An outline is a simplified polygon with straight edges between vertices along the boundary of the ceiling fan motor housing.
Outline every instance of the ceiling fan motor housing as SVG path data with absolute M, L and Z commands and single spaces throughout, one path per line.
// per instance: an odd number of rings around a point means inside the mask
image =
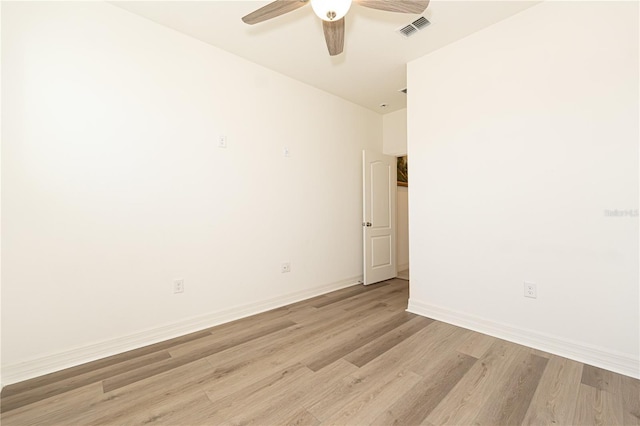
M 311 0 L 312 7 L 317 16 L 326 21 L 333 21 L 341 19 L 346 15 L 350 8 L 352 0 Z

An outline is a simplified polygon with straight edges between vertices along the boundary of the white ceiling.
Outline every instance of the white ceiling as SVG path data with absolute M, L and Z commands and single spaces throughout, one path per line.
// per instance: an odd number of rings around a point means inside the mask
M 395 31 L 421 16 L 386 12 L 365 8 L 354 3 L 346 18 L 345 53 L 335 57 L 329 57 L 324 39 L 321 21 L 314 14 L 310 5 L 271 20 L 252 26 L 243 23 L 240 18 L 270 1 L 119 1 L 111 3 L 119 7 L 239 56 L 382 114 L 406 108 L 406 95 L 398 91 L 406 87 L 406 63 L 515 14 L 541 1 L 469 1 L 433 0 L 423 15 L 432 23 L 410 39 L 401 36 Z M 381 108 L 380 104 L 387 104 L 387 108 Z

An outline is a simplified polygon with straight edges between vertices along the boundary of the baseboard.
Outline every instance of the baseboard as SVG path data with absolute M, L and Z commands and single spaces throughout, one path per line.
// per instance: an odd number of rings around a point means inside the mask
M 506 324 L 428 304 L 410 298 L 407 311 L 423 316 L 520 344 L 584 363 L 632 377 L 640 379 L 640 360 L 628 354 L 617 353 L 609 350 L 562 338 L 516 327 Z
M 273 309 L 330 292 L 362 283 L 362 275 L 337 282 L 292 293 L 279 297 L 243 305 L 174 323 L 165 325 L 133 334 L 95 344 L 85 346 L 12 365 L 3 366 L 1 374 L 3 386 L 15 383 L 103 358 L 163 341 Z
M 408 270 L 409 268 L 409 263 L 407 263 L 405 264 L 397 265 L 397 270 L 398 272 Z

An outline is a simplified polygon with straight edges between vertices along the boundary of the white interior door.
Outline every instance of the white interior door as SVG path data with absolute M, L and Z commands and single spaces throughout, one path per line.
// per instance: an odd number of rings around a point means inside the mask
M 396 158 L 365 150 L 363 154 L 363 222 L 364 256 L 364 284 L 366 285 L 396 277 L 397 273 L 396 266 L 396 197 L 397 171 Z

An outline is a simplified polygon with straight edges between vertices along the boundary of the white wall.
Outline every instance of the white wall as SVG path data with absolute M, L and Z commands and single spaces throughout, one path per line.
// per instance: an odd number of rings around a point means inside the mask
M 2 293 L 1 288 L 2 266 L 2 245 L 1 241 L 2 231 L 2 203 L 1 190 L 0 193 L 0 325 L 2 320 Z M 2 365 L 2 339 L 0 334 L 0 366 Z M 0 134 L 1 132 L 2 122 L 1 118 L 2 110 L 2 102 L 0 102 Z M 2 71 L 0 68 L 0 95 L 2 92 Z M 2 373 L 2 369 L 0 368 L 0 388 L 2 387 L 3 379 Z M 0 26 L 2 21 L 2 5 L 0 2 Z M 2 144 L 0 141 L 0 166 L 1 166 L 2 148 Z M 2 178 L 1 167 L 0 168 L 0 189 L 2 186 Z M 2 49 L 0 42 L 0 54 Z
M 411 165 L 410 206 L 411 234 L 411 291 L 410 310 L 638 377 L 639 335 L 638 217 L 605 217 L 605 210 L 638 210 L 638 143 L 639 131 L 638 2 L 545 2 L 409 64 L 408 145 Z M 523 298 L 523 281 L 530 280 L 538 285 L 538 299 Z
M 407 155 L 407 108 L 383 115 L 383 153 L 387 155 L 397 156 L 402 156 Z
M 83 2 L 2 2 L 2 49 L 2 355 L 4 384 L 194 330 L 355 283 L 361 276 L 361 150 L 382 150 L 382 116 L 275 73 L 105 3 Z M 172 279 L 184 278 L 186 292 L 173 295 Z M 218 135 L 227 135 L 228 149 L 217 148 Z M 280 274 L 280 263 L 291 261 L 292 273 Z M 284 146 L 290 148 L 290 158 L 281 155 Z

